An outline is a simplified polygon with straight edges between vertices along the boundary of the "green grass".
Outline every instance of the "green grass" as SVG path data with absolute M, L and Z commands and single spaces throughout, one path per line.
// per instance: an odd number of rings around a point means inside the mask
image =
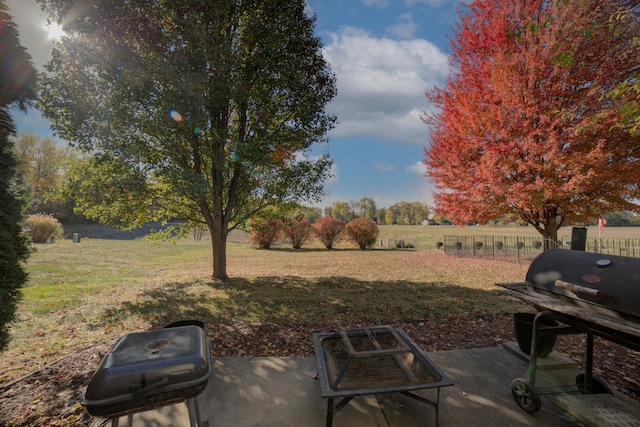
M 274 250 L 257 250 L 245 243 L 242 234 L 235 234 L 228 246 L 228 273 L 232 278 L 224 283 L 211 280 L 212 258 L 210 240 L 187 240 L 176 243 L 148 243 L 143 241 L 84 238 L 79 244 L 65 239 L 53 244 L 39 245 L 26 265 L 30 278 L 17 313 L 18 319 L 11 327 L 12 341 L 0 360 L 0 383 L 34 369 L 63 355 L 96 342 L 111 342 L 125 333 L 159 327 L 179 319 L 198 318 L 209 324 L 247 322 L 294 324 L 336 323 L 346 325 L 367 323 L 382 324 L 467 313 L 509 313 L 528 308 L 521 303 L 502 295 L 495 282 L 523 281 L 528 266 L 493 260 L 483 260 L 451 257 L 433 248 L 445 234 L 474 233 L 480 234 L 531 233 L 530 227 L 492 229 L 483 227 L 381 226 L 380 239 L 413 239 L 416 250 L 377 249 L 361 251 L 344 242 L 331 251 L 324 250 L 317 242 L 297 251 L 284 244 L 278 244 Z M 634 229 L 624 229 L 624 235 L 640 233 Z M 615 229 L 606 229 L 612 235 Z

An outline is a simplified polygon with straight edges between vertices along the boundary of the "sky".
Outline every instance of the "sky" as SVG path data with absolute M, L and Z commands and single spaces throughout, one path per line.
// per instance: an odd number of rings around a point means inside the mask
M 402 201 L 432 204 L 432 186 L 424 175 L 423 152 L 429 138 L 429 128 L 419 119 L 423 112 L 434 112 L 425 95 L 425 91 L 444 84 L 448 73 L 449 36 L 458 17 L 459 0 L 306 0 L 309 12 L 316 15 L 316 34 L 323 42 L 325 55 L 336 77 L 338 94 L 327 107 L 327 111 L 337 117 L 338 123 L 328 135 L 328 151 L 334 162 L 333 177 L 325 185 L 327 196 L 314 205 L 322 208 L 336 201 L 357 201 L 364 197 L 372 198 L 378 207 L 387 207 Z M 46 29 L 46 17 L 34 0 L 5 0 L 19 30 L 21 43 L 30 54 L 37 69 L 43 72 L 43 65 L 49 60 L 54 41 Z M 14 111 L 13 116 L 19 131 L 28 131 L 42 137 L 50 137 L 49 123 L 36 109 L 25 113 Z

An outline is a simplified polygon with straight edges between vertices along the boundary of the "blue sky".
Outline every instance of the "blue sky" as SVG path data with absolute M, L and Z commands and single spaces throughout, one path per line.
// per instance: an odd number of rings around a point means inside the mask
M 323 207 L 338 201 L 360 200 L 363 196 L 373 198 L 379 207 L 387 207 L 399 201 L 431 203 L 431 186 L 424 176 L 423 149 L 428 140 L 428 128 L 420 119 L 421 112 L 432 110 L 424 95 L 425 90 L 444 83 L 448 72 L 449 35 L 457 18 L 458 0 L 307 0 L 309 10 L 317 16 L 316 33 L 323 41 L 326 56 L 337 78 L 338 94 L 328 107 L 328 111 L 338 117 L 338 125 L 329 133 L 329 153 L 334 161 L 334 177 L 326 184 L 327 196 L 317 205 Z M 21 41 L 31 55 L 37 68 L 42 71 L 42 66 L 49 58 L 53 43 L 45 28 L 45 17 L 34 0 L 6 0 L 7 5 L 19 29 Z M 51 136 L 48 122 L 35 109 L 27 114 L 15 112 L 14 117 L 19 131 L 29 131 L 40 136 Z

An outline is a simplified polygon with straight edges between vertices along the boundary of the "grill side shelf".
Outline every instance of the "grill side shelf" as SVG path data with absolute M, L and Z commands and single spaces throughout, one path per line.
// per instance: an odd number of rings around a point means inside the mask
M 640 350 L 640 322 L 632 321 L 620 316 L 615 316 L 579 306 L 567 301 L 530 290 L 526 283 L 501 283 L 496 285 L 506 289 L 506 294 L 518 298 L 531 305 L 540 311 L 553 311 L 554 318 L 559 321 L 584 330 L 635 350 Z

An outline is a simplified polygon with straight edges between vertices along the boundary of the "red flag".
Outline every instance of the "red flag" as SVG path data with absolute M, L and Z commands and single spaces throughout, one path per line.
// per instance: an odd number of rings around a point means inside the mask
M 598 226 L 600 231 L 602 231 L 603 230 L 605 225 L 606 225 L 606 221 L 602 216 L 599 220 Z

